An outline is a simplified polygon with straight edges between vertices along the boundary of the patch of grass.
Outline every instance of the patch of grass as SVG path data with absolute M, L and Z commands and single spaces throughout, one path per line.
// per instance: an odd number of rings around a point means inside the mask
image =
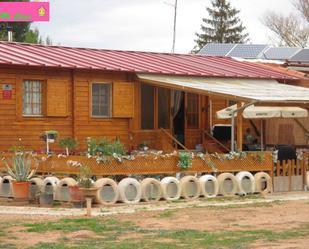
M 23 226 L 27 227 L 27 232 L 35 232 L 39 233 L 49 231 L 55 231 L 72 232 L 82 230 L 89 230 L 99 234 L 111 231 L 116 231 L 134 229 L 133 225 L 129 222 L 121 222 L 114 220 L 105 220 L 93 218 L 80 218 L 76 219 L 62 219 L 56 222 L 50 222 L 36 223 L 26 224 Z
M 168 210 L 165 210 L 159 213 L 156 217 L 161 218 L 169 218 L 173 216 L 174 216 L 174 215 L 176 212 L 176 210 L 172 209 Z
M 240 204 L 234 203 L 236 204 L 222 205 L 212 205 L 204 207 L 202 208 L 219 209 L 228 209 L 243 208 L 247 208 L 254 207 L 252 208 L 263 207 L 272 207 L 275 205 L 279 205 L 283 203 L 282 201 L 275 201 L 271 202 L 257 202 L 246 204 Z

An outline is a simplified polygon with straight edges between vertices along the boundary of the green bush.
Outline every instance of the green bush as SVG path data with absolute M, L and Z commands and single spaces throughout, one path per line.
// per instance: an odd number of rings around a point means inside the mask
M 95 139 L 90 139 L 90 141 L 88 141 L 89 154 L 93 156 L 95 155 L 112 156 L 115 154 L 120 155 L 125 155 L 126 153 L 126 151 L 123 144 L 122 144 L 118 138 L 117 138 L 113 141 L 109 141 L 108 139 L 104 138 L 103 138 L 98 141 Z

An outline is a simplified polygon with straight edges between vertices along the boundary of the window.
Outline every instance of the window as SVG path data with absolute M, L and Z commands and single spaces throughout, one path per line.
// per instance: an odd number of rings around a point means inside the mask
M 187 93 L 187 128 L 192 129 L 198 129 L 199 123 L 199 96 L 196 94 L 191 93 Z
M 92 116 L 95 117 L 110 117 L 111 113 L 111 84 L 99 83 L 93 83 L 92 86 Z
M 42 114 L 42 81 L 32 80 L 25 80 L 23 83 L 23 115 L 28 116 L 41 116 Z
M 158 106 L 158 128 L 160 128 L 169 129 L 170 123 L 170 90 L 168 89 L 162 88 L 158 88 L 158 102 L 157 100 Z
M 146 84 L 142 84 L 141 87 L 141 129 L 154 129 L 154 87 Z

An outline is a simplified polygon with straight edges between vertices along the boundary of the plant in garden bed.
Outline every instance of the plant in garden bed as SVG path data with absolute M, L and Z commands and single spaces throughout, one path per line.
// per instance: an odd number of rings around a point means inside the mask
M 179 155 L 179 160 L 177 166 L 184 170 L 185 170 L 191 167 L 192 165 L 192 154 L 188 152 L 179 152 L 178 157 Z
M 59 143 L 60 147 L 65 149 L 66 150 L 66 154 L 67 156 L 69 155 L 69 151 L 72 150 L 73 150 L 78 146 L 78 142 L 73 138 L 69 137 L 61 139 L 60 139 Z
M 31 159 L 35 158 L 31 158 L 31 154 L 27 154 L 23 152 L 16 152 L 14 157 L 12 159 L 11 167 L 9 164 L 5 159 L 4 162 L 6 166 L 7 172 L 14 180 L 12 184 L 13 186 L 13 190 L 14 198 L 21 199 L 28 199 L 29 193 L 30 178 L 34 175 L 36 171 L 35 169 L 31 169 Z
M 111 141 L 107 140 L 109 139 L 103 138 L 98 141 L 95 139 L 89 139 L 88 142 L 88 155 L 89 157 L 93 156 L 97 158 L 97 162 L 108 162 L 111 157 L 121 162 L 122 162 L 122 158 L 126 155 L 126 151 L 124 145 L 124 143 L 123 145 L 117 137 L 114 141 Z

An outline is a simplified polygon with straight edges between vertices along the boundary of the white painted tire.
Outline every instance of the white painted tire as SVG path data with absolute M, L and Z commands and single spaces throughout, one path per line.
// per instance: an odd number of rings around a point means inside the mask
M 76 180 L 72 178 L 68 177 L 66 177 L 59 181 L 57 185 L 55 194 L 54 199 L 60 201 L 64 201 L 66 202 L 71 201 L 71 196 L 69 188 L 70 186 L 74 186 L 78 184 Z
M 181 187 L 180 183 L 178 179 L 174 177 L 166 177 L 161 180 L 162 191 L 162 195 L 164 199 L 170 201 L 177 200 L 180 198 L 181 192 Z M 176 190 L 172 191 L 175 193 L 170 193 L 170 189 L 172 186 L 173 184 L 175 188 L 176 186 Z
M 156 179 L 152 178 L 146 178 L 142 180 L 141 184 L 142 196 L 143 200 L 147 202 L 154 201 L 158 201 L 161 199 L 162 195 L 162 189 L 161 182 Z
M 237 179 L 233 174 L 229 173 L 222 173 L 217 177 L 219 185 L 219 194 L 223 195 L 224 196 L 233 196 L 237 193 L 239 184 Z M 230 180 L 232 185 L 229 190 L 225 187 L 227 187 L 226 185 L 228 180 Z
M 241 171 L 236 174 L 236 178 L 238 179 L 239 184 L 239 188 L 238 193 L 242 195 L 245 194 L 251 194 L 255 192 L 255 179 L 253 175 L 250 172 L 246 171 Z M 245 180 L 249 181 L 249 186 L 246 186 L 246 184 Z
M 307 171 L 307 183 L 306 181 L 307 190 L 309 190 L 309 171 Z
M 29 195 L 31 196 L 29 196 L 32 200 L 38 197 L 37 195 L 42 191 L 43 181 L 43 179 L 38 177 L 34 177 L 36 178 L 31 178 L 30 180 Z
M 8 176 L 5 176 L 1 179 L 0 184 L 0 196 L 3 197 L 13 197 L 12 185 L 12 181 L 14 181 L 14 180 L 11 176 L 7 175 Z
M 272 182 L 271 178 L 268 173 L 263 172 L 259 172 L 254 175 L 256 185 L 256 189 L 255 190 L 257 193 L 266 194 L 272 191 Z M 266 182 L 266 185 L 264 189 L 262 185 L 265 184 Z
M 120 198 L 121 201 L 128 204 L 133 204 L 138 203 L 141 199 L 142 196 L 141 185 L 136 179 L 132 178 L 125 178 L 120 181 L 118 185 L 118 189 Z M 130 193 L 128 193 L 126 192 L 131 190 L 134 189 L 134 193 L 135 192 L 130 198 Z
M 102 179 L 98 179 L 94 184 L 94 187 L 99 188 L 95 197 L 95 203 L 106 205 L 114 204 L 118 201 L 119 197 L 118 185 L 117 184 L 115 181 L 109 178 L 100 178 Z M 109 194 L 105 191 L 108 191 L 107 187 L 110 188 L 111 188 L 112 194 L 113 196 L 110 198 L 108 198 Z
M 185 176 L 180 179 L 181 190 L 181 196 L 185 199 L 195 199 L 199 198 L 201 191 L 201 189 L 199 181 L 196 177 L 192 176 Z M 190 186 L 191 185 L 193 186 Z
M 212 175 L 204 175 L 199 178 L 199 182 L 201 187 L 201 195 L 207 198 L 213 198 L 217 196 L 219 192 L 219 186 L 217 178 Z M 207 189 L 208 186 L 207 185 L 208 182 L 212 182 L 213 186 L 213 190 L 211 194 L 211 190 Z
M 56 177 L 47 177 L 43 180 L 42 191 L 44 193 L 48 190 L 45 188 L 50 185 L 53 189 L 53 193 L 55 193 L 56 189 L 57 186 L 60 180 Z

